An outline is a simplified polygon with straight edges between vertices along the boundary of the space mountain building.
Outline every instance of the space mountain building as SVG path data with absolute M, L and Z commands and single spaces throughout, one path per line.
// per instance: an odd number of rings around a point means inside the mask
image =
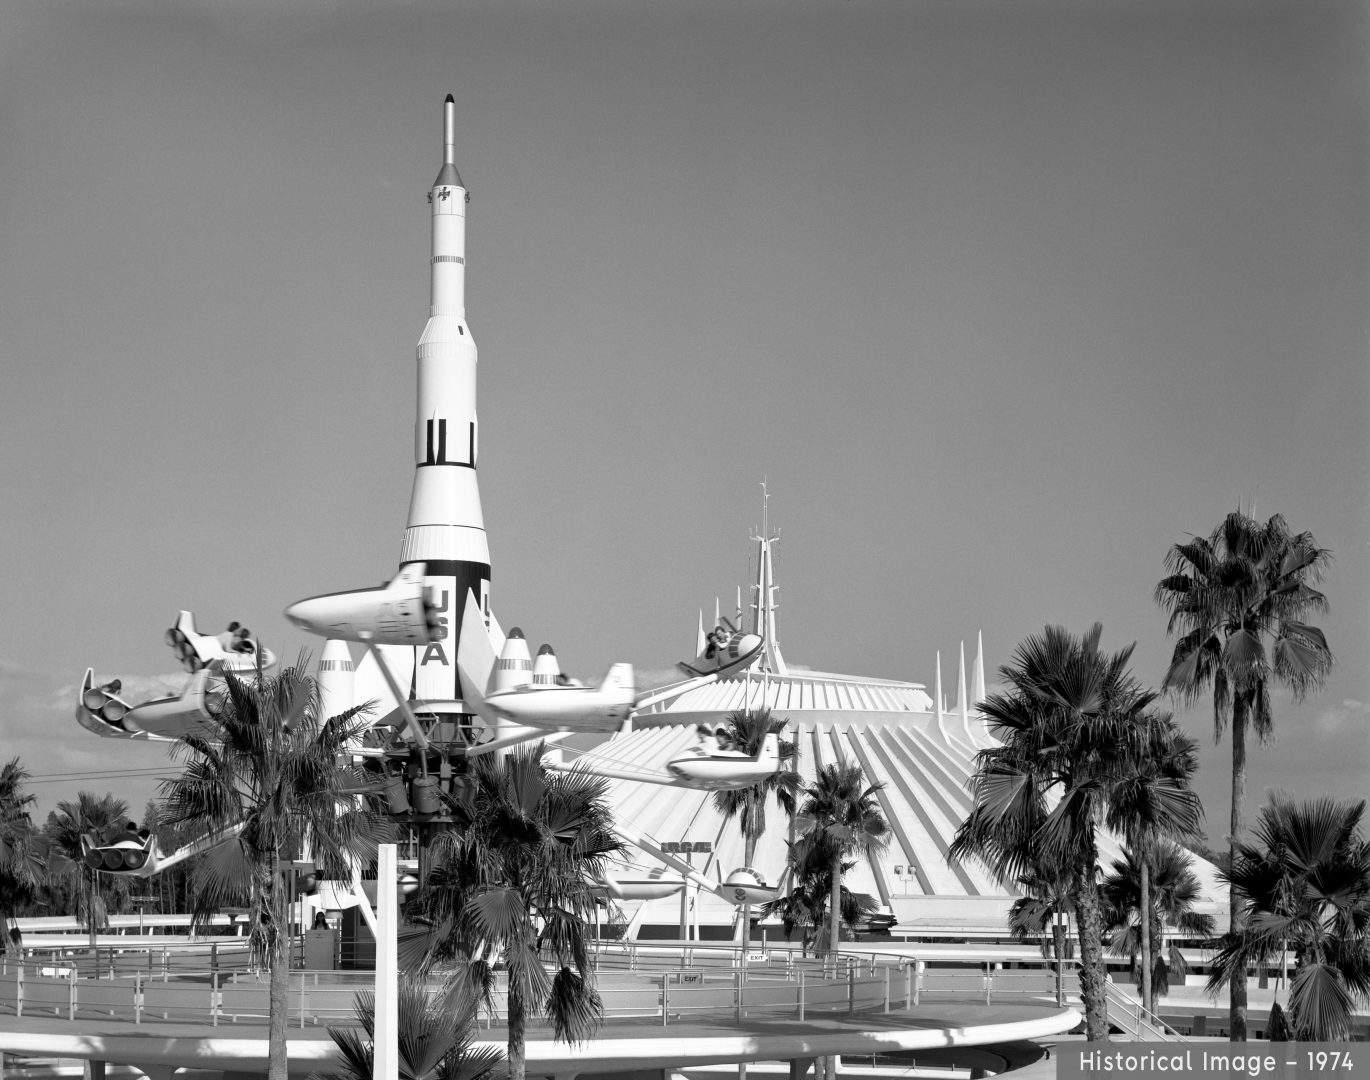
M 789 722 L 785 737 L 799 744 L 797 771 L 806 785 L 825 764 L 857 764 L 869 783 L 883 785 L 876 795 L 892 832 L 885 852 L 858 862 L 844 879 L 846 886 L 876 899 L 883 913 L 896 919 L 895 932 L 958 936 L 968 931 L 1005 932 L 1007 911 L 1022 889 L 993 873 L 977 859 L 951 856 L 951 839 L 971 808 L 970 778 L 976 753 L 993 742 L 985 720 L 974 706 L 985 697 L 983 644 L 979 636 L 969 680 L 963 643 L 952 705 L 944 700 L 939 654 L 932 696 L 920 683 L 837 674 L 789 666 L 781 651 L 777 633 L 771 540 L 759 539 L 755 623 L 766 638 L 762 653 L 749 669 L 713 684 L 662 696 L 635 715 L 628 729 L 581 757 L 586 764 L 655 770 L 691 743 L 699 723 L 716 723 L 731 710 L 765 708 Z M 661 842 L 674 842 L 707 877 L 722 880 L 745 862 L 740 823 L 723 819 L 709 792 L 681 790 L 666 798 L 648 786 L 617 779 L 608 792 L 613 812 Z M 683 924 L 694 939 L 740 939 L 742 910 L 705 891 L 691 890 L 687 896 L 619 902 L 629 939 L 677 938 Z M 794 838 L 791 825 L 772 797 L 766 809 L 766 828 L 750 864 L 766 880 L 787 889 L 787 841 Z M 1192 864 L 1215 916 L 1226 904 L 1226 891 L 1211 866 L 1195 858 Z M 1118 838 L 1100 833 L 1100 862 L 1106 869 L 1123 855 Z M 762 926 L 779 935 L 778 923 L 771 920 Z

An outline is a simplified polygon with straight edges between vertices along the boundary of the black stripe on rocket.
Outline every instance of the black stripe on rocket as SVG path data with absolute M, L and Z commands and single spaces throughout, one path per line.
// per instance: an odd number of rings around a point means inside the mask
M 468 422 L 468 459 L 464 461 L 450 461 L 447 457 L 447 419 L 428 419 L 426 423 L 426 451 L 425 460 L 418 463 L 418 467 L 444 465 L 475 469 L 476 446 L 475 422 Z

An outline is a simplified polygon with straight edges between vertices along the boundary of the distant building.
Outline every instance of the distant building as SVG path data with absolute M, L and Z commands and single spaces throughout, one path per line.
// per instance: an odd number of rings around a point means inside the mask
M 983 648 L 979 640 L 969 683 L 962 646 L 954 701 L 948 709 L 942 691 L 939 655 L 933 695 L 921 684 L 792 668 L 785 661 L 777 640 L 770 537 L 759 538 L 755 623 L 767 639 L 762 653 L 748 671 L 708 685 L 675 693 L 666 690 L 633 716 L 631 727 L 585 755 L 585 761 L 656 772 L 694 742 L 696 724 L 716 722 L 729 711 L 764 706 L 792 723 L 786 736 L 799 744 L 799 773 L 809 783 L 821 766 L 838 761 L 858 764 L 871 782 L 885 785 L 877 794 L 892 831 L 888 850 L 876 859 L 860 861 L 845 877 L 848 887 L 872 896 L 897 919 L 896 932 L 1005 930 L 1007 910 L 1020 890 L 975 860 L 951 859 L 947 846 L 972 805 L 968 785 L 976 752 L 993 741 L 975 705 L 985 696 Z M 721 879 L 743 864 L 744 848 L 739 823 L 723 821 L 709 792 L 659 787 L 618 779 L 608 793 L 616 816 L 658 841 L 708 841 L 713 851 L 692 856 L 706 876 Z M 677 937 L 681 919 L 680 897 L 622 903 L 630 938 Z M 772 799 L 752 866 L 769 882 L 784 885 L 790 824 Z M 740 911 L 716 897 L 691 889 L 687 901 L 693 933 L 707 940 L 740 935 Z M 1215 915 L 1226 906 L 1226 894 L 1210 865 L 1194 860 Z M 1105 867 L 1122 854 L 1116 837 L 1100 834 L 1101 861 Z

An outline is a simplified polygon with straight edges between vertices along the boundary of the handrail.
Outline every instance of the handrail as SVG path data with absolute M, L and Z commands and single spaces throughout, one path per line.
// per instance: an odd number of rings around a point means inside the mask
M 1001 970 L 991 962 L 976 967 L 931 965 L 907 954 L 864 953 L 809 958 L 792 949 L 744 950 L 727 943 L 625 943 L 602 943 L 595 952 L 595 967 L 603 974 L 622 971 L 630 985 L 600 985 L 608 1019 L 659 1016 L 663 1025 L 690 1016 L 721 1014 L 740 1019 L 753 1015 L 859 1012 L 913 1007 L 923 1000 L 993 1003 L 996 999 L 1055 1003 L 1054 975 L 1043 968 Z M 102 947 L 97 955 L 58 955 L 0 960 L 0 1012 L 42 1012 L 71 1019 L 90 1014 L 142 1024 L 162 1021 L 259 1022 L 267 1010 L 267 983 L 241 944 L 221 955 L 212 946 L 196 954 L 174 953 L 155 945 L 145 950 Z M 290 972 L 290 1024 L 350 1023 L 355 992 L 371 984 L 372 972 Z M 489 1021 L 498 1022 L 502 1014 L 496 1009 Z
M 1154 1011 L 1145 1017 L 1142 1003 L 1129 997 L 1113 981 L 1105 981 L 1107 1017 L 1136 1041 L 1184 1042 L 1187 1038 L 1164 1022 Z
M 90 1017 L 143 1025 L 161 1022 L 224 1023 L 261 1022 L 267 1015 L 270 988 L 262 973 L 205 970 L 150 974 L 142 970 L 112 977 L 83 977 L 76 965 L 10 962 L 0 967 L 0 1012 L 75 1020 Z M 608 1020 L 659 1016 L 663 1025 L 686 1018 L 721 1015 L 740 1020 L 750 1016 L 813 1012 L 852 1013 L 891 1008 L 895 986 L 885 970 L 862 974 L 850 966 L 827 977 L 806 977 L 805 971 L 774 968 L 754 973 L 739 969 L 709 973 L 699 969 L 664 968 L 640 971 L 636 985 L 599 987 Z M 356 992 L 370 985 L 372 973 L 290 972 L 287 1022 L 292 1026 L 352 1023 Z M 487 1022 L 503 1022 L 503 1010 L 496 1009 Z

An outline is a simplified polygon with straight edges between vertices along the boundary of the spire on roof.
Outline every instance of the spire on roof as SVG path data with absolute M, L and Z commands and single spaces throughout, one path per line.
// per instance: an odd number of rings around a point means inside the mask
M 942 681 L 940 649 L 936 653 L 935 692 L 935 721 L 939 735 L 945 740 L 948 736 L 944 720 L 946 712 Z
M 956 667 L 956 711 L 962 715 L 966 714 L 967 705 L 966 700 L 966 644 L 963 640 L 960 644 L 960 661 Z
M 940 724 L 945 707 L 944 699 L 940 658 L 940 649 L 936 653 L 935 694 L 935 706 L 937 718 Z
M 972 689 L 972 704 L 978 708 L 980 704 L 986 698 L 986 691 L 983 646 L 983 636 L 982 631 L 977 631 L 977 649 L 974 663 Z
M 976 744 L 970 733 L 969 720 L 969 705 L 966 678 L 965 645 L 963 640 L 960 647 L 958 674 L 958 692 L 957 711 L 959 715 L 962 732 L 968 744 L 974 748 Z
M 788 674 L 788 668 L 780 650 L 776 625 L 777 594 L 778 588 L 774 581 L 772 545 L 778 541 L 778 537 L 769 535 L 769 517 L 768 513 L 769 495 L 766 482 L 763 478 L 761 485 L 763 496 L 763 525 L 759 534 L 752 537 L 758 544 L 757 581 L 754 588 L 756 595 L 754 632 L 762 636 L 764 642 L 761 654 L 756 664 L 761 670 L 783 675 Z

